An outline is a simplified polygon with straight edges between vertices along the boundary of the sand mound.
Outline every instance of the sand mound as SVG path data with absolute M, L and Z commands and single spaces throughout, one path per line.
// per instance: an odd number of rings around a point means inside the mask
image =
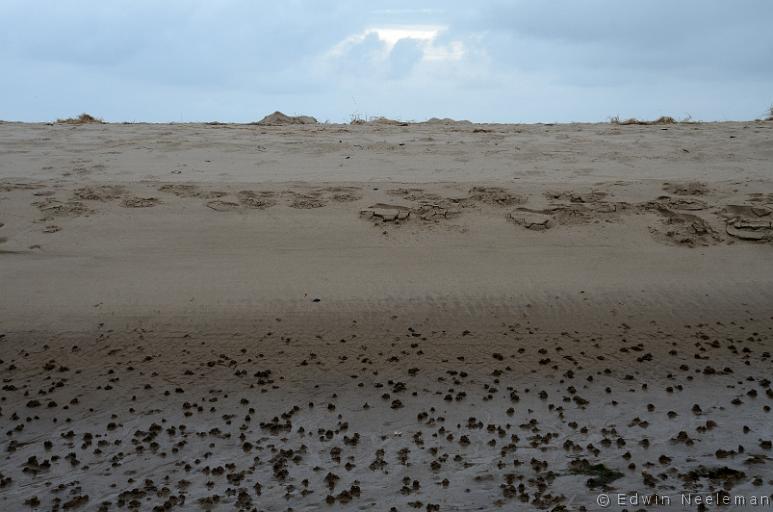
M 266 116 L 255 124 L 259 125 L 274 126 L 292 125 L 311 124 L 317 124 L 318 121 L 313 117 L 309 116 L 289 116 L 279 111 L 275 111 L 274 113 Z
M 441 124 L 447 124 L 451 125 L 456 124 L 472 124 L 472 122 L 468 120 L 457 120 L 450 118 L 441 118 L 433 117 L 421 123 L 423 124 L 430 124 L 434 125 Z
M 63 124 L 72 124 L 76 125 L 83 124 L 102 124 L 105 122 L 103 120 L 90 115 L 91 114 L 83 113 L 76 118 L 57 119 L 56 123 Z
M 381 116 L 379 116 L 369 120 L 369 124 L 382 125 L 406 126 L 408 126 L 409 123 L 402 121 L 396 120 Z

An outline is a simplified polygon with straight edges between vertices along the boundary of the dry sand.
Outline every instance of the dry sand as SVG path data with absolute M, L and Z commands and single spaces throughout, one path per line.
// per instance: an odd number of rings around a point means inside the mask
M 770 374 L 773 329 L 773 122 L 659 125 L 476 125 L 463 123 L 264 126 L 252 125 L 60 125 L 0 124 L 0 420 L 0 510 L 596 510 L 600 492 L 669 495 L 674 500 L 668 510 L 697 510 L 680 502 L 680 492 L 720 492 L 752 498 L 773 493 Z

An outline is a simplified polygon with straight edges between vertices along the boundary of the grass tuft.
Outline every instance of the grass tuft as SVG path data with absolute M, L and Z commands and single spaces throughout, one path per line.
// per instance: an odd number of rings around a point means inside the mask
M 614 116 L 610 118 L 610 123 L 618 125 L 657 125 L 676 124 L 677 122 L 673 117 L 669 116 L 662 116 L 654 120 L 650 121 L 633 118 L 622 120 L 618 116 Z
M 101 124 L 105 122 L 101 119 L 93 116 L 87 113 L 82 113 L 79 117 L 73 118 L 57 119 L 56 123 L 63 124 L 70 124 L 74 125 L 89 124 Z

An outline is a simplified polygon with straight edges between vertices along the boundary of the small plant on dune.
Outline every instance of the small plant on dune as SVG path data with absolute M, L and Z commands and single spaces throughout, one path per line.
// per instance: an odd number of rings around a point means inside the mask
M 769 121 L 773 121 L 773 104 L 770 104 L 772 105 L 768 108 L 767 115 L 767 120 Z
M 653 121 L 649 122 L 649 124 L 659 124 L 657 125 L 666 124 L 676 124 L 677 121 L 672 117 L 670 116 L 662 116 L 657 119 Z
M 82 113 L 81 115 L 75 118 L 57 119 L 57 123 L 64 124 L 94 124 L 92 123 L 101 124 L 105 122 L 101 119 L 93 116 L 87 113 Z
M 676 124 L 677 122 L 673 117 L 669 116 L 662 116 L 652 121 L 640 120 L 636 118 L 632 118 L 621 120 L 619 116 L 614 116 L 610 118 L 610 123 L 620 125 L 653 125 Z

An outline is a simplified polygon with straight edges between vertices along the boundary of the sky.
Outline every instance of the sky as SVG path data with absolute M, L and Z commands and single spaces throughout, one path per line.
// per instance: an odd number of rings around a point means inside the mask
M 480 122 L 543 122 L 604 121 L 614 116 L 648 119 L 662 115 L 708 121 L 762 118 L 773 102 L 773 0 L 576 0 L 444 1 L 312 0 L 0 0 L 0 120 L 47 121 L 87 112 L 110 121 L 186 122 L 193 121 L 251 122 L 277 110 L 293 115 L 312 115 L 321 121 L 340 122 L 379 116 L 409 121 L 443 116 Z

